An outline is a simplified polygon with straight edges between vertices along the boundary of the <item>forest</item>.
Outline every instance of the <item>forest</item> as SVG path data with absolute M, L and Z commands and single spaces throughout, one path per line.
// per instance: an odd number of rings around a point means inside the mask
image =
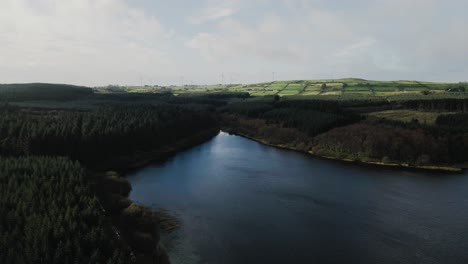
M 214 120 L 209 116 L 183 107 L 171 105 L 116 105 L 101 107 L 92 112 L 70 111 L 32 111 L 4 105 L 0 119 L 0 154 L 16 156 L 29 155 L 66 156 L 92 167 L 102 167 L 116 157 L 121 156 L 130 156 L 138 151 L 142 152 L 153 150 L 172 143 L 182 138 L 202 131 L 207 128 L 215 126 Z
M 230 95 L 207 97 L 175 98 L 171 95 L 111 94 L 98 94 L 87 88 L 79 88 L 72 86 L 33 84 L 29 85 L 10 85 L 0 87 L 1 98 L 0 113 L 0 212 L 3 216 L 0 223 L 0 263 L 167 263 L 167 259 L 159 246 L 158 218 L 152 211 L 134 204 L 126 198 L 130 189 L 126 180 L 114 174 L 108 175 L 105 171 L 117 168 L 125 169 L 128 165 L 153 156 L 164 156 L 162 150 L 189 146 L 201 140 L 196 135 L 215 135 L 220 128 L 208 109 L 225 104 Z M 77 105 L 81 107 L 74 108 L 67 105 Z M 177 143 L 186 140 L 184 144 Z
M 281 98 L 266 97 L 250 99 L 230 104 L 221 109 L 224 115 L 224 129 L 230 132 L 245 135 L 264 142 L 313 154 L 318 156 L 349 160 L 387 164 L 404 164 L 414 167 L 441 167 L 464 164 L 468 161 L 468 141 L 466 108 L 468 104 L 467 98 L 438 98 L 433 100 L 409 98 L 383 102 L 381 99 L 355 97 L 351 100 L 333 97 L 321 100 L 316 97 L 309 99 L 302 97 Z M 367 113 L 389 109 L 402 109 L 417 110 L 411 113 L 451 113 L 438 115 L 434 125 L 421 123 L 415 118 L 407 122 L 369 116 Z
M 213 137 L 220 129 L 274 145 L 326 157 L 358 161 L 408 165 L 413 167 L 430 166 L 465 166 L 468 159 L 468 131 L 467 98 L 450 95 L 446 97 L 398 96 L 383 98 L 360 96 L 252 96 L 247 92 L 222 91 L 211 93 L 185 93 L 176 95 L 166 91 L 159 93 L 139 93 L 100 91 L 90 88 L 65 85 L 28 84 L 24 85 L 0 85 L 0 212 L 3 216 L 0 223 L 0 263 L 148 263 L 168 263 L 165 255 L 157 250 L 159 241 L 158 218 L 151 210 L 137 205 L 126 198 L 131 189 L 127 181 L 109 170 L 125 170 L 158 158 L 162 158 Z M 374 112 L 406 109 L 415 112 L 434 113 L 434 123 L 426 124 L 413 117 L 408 122 L 379 117 Z
M 128 247 L 114 235 L 111 224 L 91 187 L 90 182 L 84 168 L 78 162 L 74 162 L 66 158 L 54 157 L 32 157 L 8 158 L 0 159 L 0 226 L 0 264 L 30 263 L 131 263 Z
M 74 100 L 92 95 L 94 91 L 90 88 L 70 85 L 52 84 L 32 83 L 34 84 L 0 84 L 0 101 L 6 102 L 17 101 L 40 100 Z

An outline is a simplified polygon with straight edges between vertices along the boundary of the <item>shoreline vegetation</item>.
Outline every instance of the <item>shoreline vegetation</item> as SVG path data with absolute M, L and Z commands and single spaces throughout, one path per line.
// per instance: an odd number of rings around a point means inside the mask
M 424 166 L 417 166 L 408 164 L 398 163 L 387 163 L 376 161 L 365 161 L 334 157 L 318 155 L 311 151 L 305 151 L 289 146 L 282 144 L 273 144 L 268 142 L 267 140 L 258 138 L 244 134 L 228 129 L 222 131 L 227 133 L 243 137 L 257 142 L 267 146 L 288 150 L 302 153 L 307 154 L 312 156 L 312 157 L 339 161 L 348 163 L 352 163 L 366 165 L 371 165 L 387 167 L 405 168 L 412 169 L 432 171 L 458 172 L 463 172 L 466 168 L 447 166 L 439 166 L 435 165 L 431 166 L 430 165 Z
M 159 239 L 159 227 L 169 231 L 177 228 L 178 222 L 166 211 L 160 210 L 158 215 L 154 210 L 136 204 L 127 198 L 132 186 L 121 176 L 127 172 L 167 158 L 210 139 L 221 130 L 243 136 L 267 145 L 298 151 L 319 157 L 378 166 L 387 166 L 433 170 L 460 171 L 467 166 L 468 158 L 468 96 L 466 83 L 452 84 L 415 82 L 410 81 L 380 82 L 357 79 L 338 79 L 340 80 L 284 81 L 252 85 L 224 86 L 208 88 L 192 87 L 147 87 L 144 92 L 118 87 L 98 87 L 94 88 L 51 84 L 22 84 L 0 85 L 0 164 L 7 173 L 1 180 L 18 189 L 6 194 L 3 214 L 8 216 L 6 221 L 0 223 L 0 236 L 6 236 L 17 245 L 0 262 L 7 264 L 25 262 L 41 262 L 44 256 L 52 263 L 66 263 L 71 256 L 88 264 L 90 258 L 101 263 L 168 263 L 169 259 Z M 21 247 L 42 244 L 59 249 L 55 255 L 45 249 L 29 251 L 27 256 L 22 254 Z M 15 193 L 35 193 L 44 199 L 38 207 L 27 206 L 32 196 L 20 196 Z M 29 226 L 27 215 L 37 215 L 37 226 L 46 221 L 50 225 L 40 229 Z M 64 205 L 65 210 L 48 211 L 47 203 Z M 62 234 L 75 233 L 81 227 L 84 238 L 68 237 Z M 30 231 L 53 232 L 46 243 L 42 234 Z M 112 242 L 100 248 L 101 240 Z M 63 188 L 54 197 L 54 188 Z M 81 193 L 87 198 L 74 197 Z M 44 167 L 41 161 L 51 165 Z
M 366 161 L 319 155 L 311 151 L 307 151 L 283 144 L 273 143 L 267 139 L 245 134 L 228 127 L 221 127 L 221 129 L 217 128 L 212 128 L 182 139 L 175 143 L 157 150 L 144 153 L 125 158 L 120 157 L 109 163 L 114 170 L 124 172 L 144 167 L 154 162 L 162 161 L 192 147 L 194 147 L 207 141 L 217 135 L 220 131 L 244 137 L 268 146 L 299 152 L 310 155 L 314 157 L 366 165 L 392 167 L 434 171 L 457 172 L 463 172 L 462 168 L 457 167 L 436 165 L 432 166 L 428 165 L 423 165 L 419 166 L 399 163 L 387 163 L 376 161 Z M 142 218 L 147 222 L 153 222 L 161 230 L 165 232 L 171 232 L 181 226 L 178 220 L 170 214 L 170 212 L 164 209 L 154 209 L 140 205 L 128 199 L 128 193 L 123 196 L 110 192 L 114 201 L 111 203 L 127 205 L 127 207 L 122 209 L 127 218 L 137 218 L 129 222 L 138 223 L 138 218 Z M 169 263 L 169 258 L 163 245 L 160 242 L 153 252 L 152 259 L 155 253 L 159 258 L 158 263 Z M 119 176 L 118 172 L 108 172 L 104 175 L 110 176 L 115 181 L 125 182 L 124 184 L 130 185 L 124 176 Z M 138 231 L 137 225 L 133 227 L 133 231 L 140 232 L 140 238 L 144 236 L 142 231 Z M 139 245 L 138 238 L 131 238 L 132 243 Z M 121 218 L 121 214 L 113 217 L 113 220 Z M 102 186 L 111 186 L 112 184 L 107 183 Z M 126 227 L 132 230 L 132 227 Z M 159 239 L 159 233 L 156 238 Z M 148 258 L 147 256 L 142 258 Z
M 179 224 L 167 211 L 153 209 L 139 205 L 128 199 L 131 187 L 128 181 L 112 170 L 122 172 L 144 166 L 150 163 L 165 159 L 183 150 L 206 141 L 219 133 L 219 127 L 205 106 L 182 102 L 171 103 L 174 97 L 163 95 L 126 96 L 118 95 L 100 96 L 92 93 L 84 95 L 96 98 L 79 104 L 87 106 L 85 111 L 81 108 L 61 109 L 53 106 L 65 104 L 55 97 L 47 103 L 49 107 L 43 108 L 44 102 L 39 107 L 31 106 L 24 107 L 6 103 L 0 105 L 0 162 L 5 161 L 7 165 L 17 163 L 3 180 L 22 183 L 21 174 L 27 172 L 29 178 L 34 179 L 38 172 L 26 166 L 37 160 L 60 157 L 79 167 L 73 171 L 77 176 L 66 173 L 62 175 L 53 167 L 46 167 L 40 170 L 45 179 L 63 178 L 76 177 L 83 182 L 83 187 L 76 186 L 87 191 L 95 206 L 91 208 L 93 215 L 86 217 L 85 221 L 79 218 L 80 214 L 89 214 L 86 204 L 78 198 L 66 202 L 70 208 L 58 213 L 66 214 L 69 225 L 61 227 L 58 219 L 51 221 L 45 208 L 32 208 L 37 217 L 52 222 L 51 226 L 58 234 L 67 233 L 74 234 L 77 225 L 90 225 L 89 234 L 83 233 L 83 238 L 74 238 L 54 239 L 51 248 L 60 247 L 66 242 L 65 249 L 70 253 L 58 255 L 49 263 L 66 263 L 76 256 L 88 264 L 87 255 L 96 263 L 151 263 L 162 264 L 171 263 L 166 251 L 160 240 L 160 229 L 168 231 L 176 229 Z M 10 213 L 8 222 L 1 222 L 0 235 L 11 225 L 18 226 L 8 239 L 18 241 L 18 249 L 32 243 L 44 243 L 41 236 L 32 237 L 30 241 L 20 236 L 24 232 L 30 232 L 30 227 L 16 224 L 25 222 L 24 214 L 20 213 L 26 198 L 15 196 L 14 205 L 7 202 L 6 213 Z M 16 191 L 30 192 L 42 188 L 49 188 L 39 192 L 54 193 L 53 189 L 42 185 L 34 186 L 36 181 L 29 180 Z M 22 261 L 23 257 L 19 252 L 10 252 L 1 263 L 17 263 Z M 27 263 L 40 262 L 44 255 L 32 250 Z M 77 193 L 75 187 L 67 185 L 62 194 L 68 197 Z M 32 161 L 22 162 L 24 156 L 34 157 Z M 64 101 L 75 95 L 68 95 L 65 86 Z M 51 159 L 52 163 L 63 166 L 60 160 Z M 51 195 L 49 203 L 60 203 L 53 200 L 55 195 Z M 74 211 L 84 208 L 77 215 L 68 213 Z M 109 244 L 104 245 L 99 239 L 109 240 Z M 87 218 L 100 220 L 90 222 Z M 78 168 L 84 172 L 82 177 Z
M 277 96 L 253 98 L 227 105 L 223 110 L 220 118 L 223 130 L 236 134 L 246 136 L 266 144 L 298 151 L 319 157 L 366 164 L 397 167 L 458 172 L 466 168 L 468 155 L 468 114 L 464 112 L 468 105 L 468 99 L 415 99 L 393 102 L 374 98 L 354 99 L 344 97 L 326 100 L 297 98 L 281 98 Z
M 107 190 L 100 195 L 105 211 L 108 212 L 114 224 L 122 232 L 120 232 L 131 249 L 136 258 L 136 263 L 157 263 L 166 264 L 170 263 L 170 258 L 162 241 L 160 241 L 160 231 L 170 233 L 180 227 L 180 222 L 167 210 L 163 208 L 156 209 L 141 205 L 128 198 L 131 189 L 131 185 L 125 177 L 125 172 L 143 167 L 155 162 L 163 161 L 183 151 L 208 141 L 220 132 L 219 128 L 211 128 L 185 138 L 183 138 L 172 144 L 153 151 L 142 153 L 124 158 L 120 157 L 107 164 L 116 171 L 98 172 L 89 172 L 99 179 L 98 182 L 99 189 Z
M 295 128 L 282 127 L 275 124 L 268 123 L 263 120 L 254 119 L 230 115 L 225 115 L 222 119 L 222 131 L 244 137 L 255 141 L 265 145 L 303 153 L 314 157 L 366 165 L 414 169 L 431 171 L 462 172 L 466 169 L 466 163 L 460 166 L 449 164 L 433 164 L 429 163 L 416 165 L 404 162 L 389 161 L 385 162 L 381 160 L 368 158 L 362 159 L 329 155 L 324 154 L 319 151 L 314 151 L 314 149 L 319 149 L 314 142 L 315 138 L 309 136 Z
M 221 130 L 217 127 L 214 128 L 210 128 L 184 138 L 182 138 L 175 142 L 167 146 L 162 147 L 156 150 L 144 152 L 140 152 L 130 156 L 124 156 L 116 157 L 104 162 L 106 168 L 111 168 L 112 170 L 124 172 L 144 167 L 152 163 L 164 160 L 173 156 L 180 152 L 203 143 L 209 140 L 218 134 Z
M 157 213 L 150 208 L 135 203 L 127 198 L 131 188 L 130 183 L 116 172 L 111 171 L 104 173 L 89 172 L 96 181 L 96 191 L 99 190 L 98 195 L 101 205 L 106 216 L 110 218 L 115 236 L 119 238 L 128 248 L 132 257 L 132 263 L 157 263 L 168 264 L 170 261 L 166 251 L 160 240 L 160 232 L 159 217 Z
M 220 128 L 212 128 L 198 133 L 187 138 L 183 138 L 175 143 L 157 150 L 123 158 L 119 157 L 108 163 L 116 171 L 125 172 L 144 167 L 154 162 L 162 161 L 190 148 L 206 142 L 215 136 L 221 131 L 244 137 L 268 146 L 299 152 L 310 155 L 314 157 L 366 165 L 407 168 L 422 170 L 454 172 L 463 172 L 462 168 L 447 166 L 419 166 L 397 163 L 387 163 L 376 161 L 364 161 L 335 157 L 318 155 L 311 151 L 307 151 L 285 144 L 273 143 L 267 139 L 245 134 L 225 126 Z M 152 239 L 158 242 L 151 253 L 147 252 L 139 256 L 147 262 L 151 259 L 158 258 L 157 263 L 169 263 L 169 257 L 163 244 L 159 242 L 159 233 L 153 236 L 148 234 L 148 230 L 139 230 L 137 226 L 142 225 L 141 221 L 148 223 L 153 223 L 161 231 L 170 233 L 181 226 L 178 220 L 170 214 L 170 212 L 164 209 L 153 209 L 145 206 L 139 205 L 128 199 L 128 195 L 131 189 L 131 187 L 125 177 L 120 174 L 111 171 L 104 174 L 108 180 L 120 182 L 124 185 L 129 185 L 129 187 L 123 187 L 124 190 L 128 188 L 128 192 L 121 193 L 109 190 L 111 197 L 103 198 L 113 205 L 107 206 L 111 208 L 117 204 L 124 207 L 120 209 L 120 213 L 112 216 L 113 221 L 121 221 L 122 215 L 127 219 L 126 232 L 139 232 L 139 236 L 135 236 L 125 239 L 132 244 L 131 249 L 140 244 L 139 239 L 147 239 L 146 243 Z M 109 181 L 101 186 L 112 186 Z M 129 226 L 127 222 L 134 223 L 134 226 Z

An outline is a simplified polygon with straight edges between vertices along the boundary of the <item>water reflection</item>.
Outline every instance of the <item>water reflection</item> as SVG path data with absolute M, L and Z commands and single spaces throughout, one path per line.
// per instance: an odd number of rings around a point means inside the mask
M 182 153 L 163 163 L 148 167 L 134 173 L 129 178 L 133 187 L 131 198 L 139 202 L 156 207 L 167 208 L 176 214 L 184 226 L 166 239 L 170 245 L 173 263 L 413 263 L 461 263 L 468 258 L 468 229 L 464 228 L 468 220 L 468 211 L 464 208 L 468 200 L 468 178 L 462 175 L 406 171 L 373 167 L 366 167 L 312 158 L 308 156 L 265 146 L 243 138 L 222 133 L 209 142 Z

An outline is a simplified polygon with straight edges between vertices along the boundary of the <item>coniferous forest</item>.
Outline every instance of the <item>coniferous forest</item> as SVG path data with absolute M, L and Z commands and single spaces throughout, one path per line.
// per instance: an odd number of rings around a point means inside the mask
M 78 160 L 88 165 L 98 166 L 116 156 L 130 155 L 138 151 L 149 151 L 171 143 L 188 135 L 199 132 L 214 125 L 213 119 L 209 116 L 183 107 L 171 105 L 117 105 L 100 107 L 93 111 L 31 111 L 7 106 L 3 107 L 0 119 L 0 147 L 0 155 L 38 155 L 67 156 L 74 160 Z
M 357 1 L 293 0 L 0 0 L 0 264 L 398 264 L 468 264 L 468 189 L 468 0 L 361 0 Z
M 310 153 L 320 156 L 367 162 L 398 164 L 406 164 L 413 167 L 464 164 L 468 159 L 467 115 L 463 112 L 468 104 L 468 99 L 419 99 L 384 101 L 380 98 L 365 97 L 361 99 L 339 97 L 323 99 L 281 98 L 271 97 L 255 98 L 229 104 L 221 109 L 224 114 L 224 125 L 226 130 L 285 147 Z M 426 116 L 434 117 L 435 122 L 431 124 L 427 123 Z M 405 120 L 400 116 L 409 114 L 414 116 Z M 379 117 L 381 113 L 389 114 L 385 118 Z
M 31 157 L 5 158 L 0 159 L 0 233 L 1 263 L 129 263 L 131 259 L 128 248 L 123 242 L 118 239 L 112 228 L 112 224 L 106 216 L 105 212 L 92 188 L 85 170 L 79 163 L 66 158 L 30 156 Z
M 27 85 L 0 85 L 0 235 L 0 263 L 167 263 L 167 258 L 159 245 L 158 217 L 151 210 L 138 206 L 126 198 L 131 189 L 128 183 L 116 173 L 105 173 L 110 170 L 126 170 L 167 156 L 208 139 L 221 130 L 250 137 L 266 143 L 327 157 L 415 166 L 457 166 L 468 161 L 468 141 L 466 99 L 440 98 L 432 100 L 410 98 L 391 101 L 367 97 L 360 98 L 330 97 L 325 99 L 270 96 L 251 97 L 248 93 L 228 92 L 174 95 L 168 92 L 141 94 L 94 91 L 90 88 L 62 85 L 31 84 Z M 402 113 L 413 113 L 410 119 L 401 119 Z
M 169 149 L 182 140 L 189 140 L 183 147 L 189 146 L 200 140 L 196 135 L 206 133 L 211 135 L 218 131 L 217 124 L 208 109 L 214 105 L 225 104 L 224 99 L 208 98 L 179 99 L 164 95 L 125 95 L 113 94 L 105 95 L 92 93 L 91 89 L 71 86 L 21 85 L 0 86 L 1 101 L 0 112 L 0 213 L 0 263 L 167 263 L 167 259 L 160 250 L 157 217 L 147 209 L 137 206 L 125 198 L 130 190 L 127 181 L 116 174 L 102 173 L 117 168 L 124 168 L 143 159 L 151 160 L 152 156 L 165 156 L 158 150 Z M 32 98 L 38 98 L 39 106 L 23 106 L 19 103 L 28 102 Z

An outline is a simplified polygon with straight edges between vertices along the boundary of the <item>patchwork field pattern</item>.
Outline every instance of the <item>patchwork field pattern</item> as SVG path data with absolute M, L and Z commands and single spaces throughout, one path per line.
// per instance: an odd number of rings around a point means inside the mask
M 126 92 L 150 92 L 154 93 L 163 92 L 171 92 L 177 95 L 191 93 L 241 92 L 246 92 L 253 96 L 278 95 L 282 97 L 287 96 L 370 96 L 383 97 L 403 95 L 408 96 L 433 95 L 450 94 L 463 94 L 468 87 L 468 82 L 452 83 L 447 83 L 425 82 L 405 80 L 397 81 L 376 81 L 353 78 L 348 78 L 344 79 L 318 80 L 304 80 L 282 81 L 269 82 L 253 84 L 203 85 L 165 86 L 125 87 Z

